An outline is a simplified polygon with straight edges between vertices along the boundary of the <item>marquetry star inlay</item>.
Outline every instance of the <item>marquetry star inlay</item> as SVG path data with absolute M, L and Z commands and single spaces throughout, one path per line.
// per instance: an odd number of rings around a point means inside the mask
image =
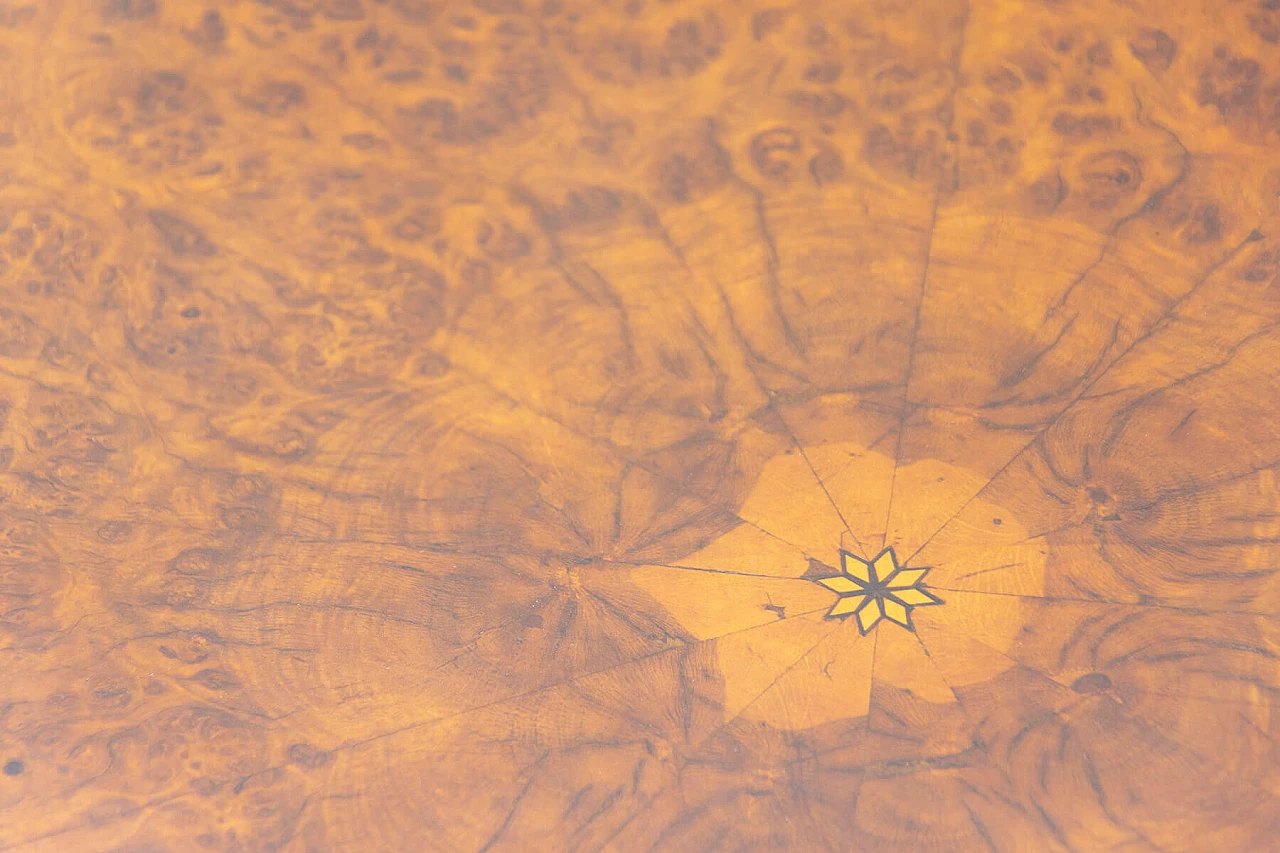
M 942 600 L 925 588 L 922 582 L 929 569 L 900 567 L 892 547 L 887 547 L 872 560 L 867 561 L 841 550 L 842 573 L 838 575 L 815 580 L 840 596 L 827 614 L 827 618 L 846 618 L 853 615 L 861 633 L 866 634 L 884 618 L 912 631 L 911 612 L 914 607 L 942 604 Z

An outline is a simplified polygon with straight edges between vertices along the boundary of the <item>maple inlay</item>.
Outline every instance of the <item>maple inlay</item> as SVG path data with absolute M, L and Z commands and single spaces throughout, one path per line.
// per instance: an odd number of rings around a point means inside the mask
M 872 560 L 864 560 L 846 551 L 840 551 L 842 574 L 816 579 L 819 583 L 841 596 L 827 614 L 828 618 L 853 616 L 861 632 L 865 635 L 884 618 L 912 631 L 911 612 L 914 607 L 942 604 L 942 600 L 923 587 L 923 579 L 930 569 L 901 567 L 892 548 L 886 548 Z

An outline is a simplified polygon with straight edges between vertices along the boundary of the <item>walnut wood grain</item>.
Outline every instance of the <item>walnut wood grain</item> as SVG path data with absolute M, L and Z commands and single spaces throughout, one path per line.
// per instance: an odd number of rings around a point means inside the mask
M 1280 8 L 1271 0 L 133 0 L 0 0 L 0 851 L 105 853 L 391 851 L 1280 851 Z M 943 604 L 913 608 L 909 628 L 829 617 L 848 559 L 871 561 L 888 547 Z

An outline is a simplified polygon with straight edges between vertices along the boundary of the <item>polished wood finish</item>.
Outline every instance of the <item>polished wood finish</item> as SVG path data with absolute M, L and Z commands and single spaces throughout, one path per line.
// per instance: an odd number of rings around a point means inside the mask
M 129 851 L 1246 851 L 1278 851 L 1280 687 L 1280 7 L 1272 0 L 471 0 L 2 0 L 0 16 L 0 851 Z M 943 604 L 913 607 L 907 627 L 829 617 L 841 564 L 889 548 Z

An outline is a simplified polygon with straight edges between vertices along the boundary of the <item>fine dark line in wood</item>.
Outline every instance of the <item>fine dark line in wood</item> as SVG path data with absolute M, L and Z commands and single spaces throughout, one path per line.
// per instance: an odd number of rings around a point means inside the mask
M 896 480 L 901 458 L 907 421 L 911 412 L 910 401 L 910 386 L 913 375 L 918 341 L 928 289 L 929 275 L 944 183 L 950 177 L 954 183 L 955 175 L 948 176 L 946 168 L 940 171 L 934 194 L 920 279 L 919 292 L 915 307 L 912 331 L 904 376 L 893 471 L 891 475 L 882 546 L 887 546 L 889 529 L 892 522 L 892 510 L 897 484 Z M 955 106 L 961 83 L 962 66 L 971 10 L 966 0 L 960 31 L 951 56 L 952 79 L 946 102 L 944 128 L 949 137 L 954 119 Z M 958 168 L 956 147 L 949 141 L 945 148 L 951 152 L 953 170 Z M 911 562 L 909 557 L 904 563 Z
M 1159 331 L 1162 324 L 1175 315 L 1178 310 L 1211 279 L 1217 271 L 1228 263 L 1254 240 L 1251 236 L 1245 238 L 1222 258 L 1210 266 L 1202 276 L 1181 296 L 1173 302 L 1153 321 L 1145 332 L 1139 335 L 1104 368 L 1085 384 L 1081 391 L 1019 450 L 995 472 L 983 487 L 967 500 L 931 534 L 925 540 L 905 562 L 910 562 L 944 529 L 962 514 L 964 510 L 988 488 L 1042 437 L 1068 414 L 1098 381 L 1105 376 L 1141 343 Z
M 1132 602 L 1082 597 L 1034 595 L 1023 593 L 1006 593 L 991 591 L 935 586 L 931 584 L 930 588 L 965 594 L 1020 598 L 1068 603 L 1077 603 L 1178 611 L 1196 614 L 1216 614 L 1250 616 L 1272 619 L 1280 619 L 1280 615 L 1258 611 L 1217 608 L 1208 608 L 1153 602 Z

